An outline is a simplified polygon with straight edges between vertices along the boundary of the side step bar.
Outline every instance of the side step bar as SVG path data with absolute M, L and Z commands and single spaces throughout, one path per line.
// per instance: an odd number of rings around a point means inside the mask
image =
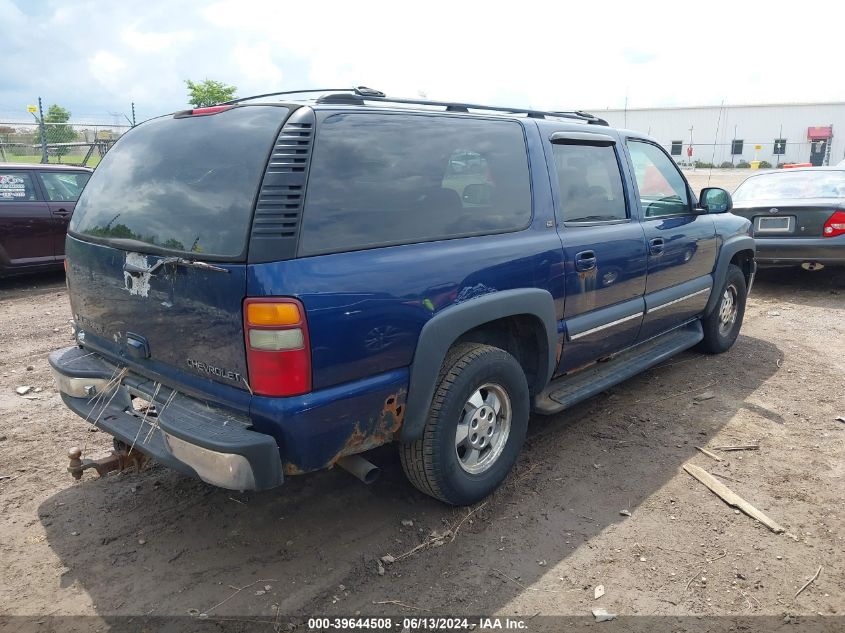
M 546 415 L 557 413 L 628 379 L 684 350 L 691 348 L 703 339 L 701 321 L 697 320 L 686 325 L 638 345 L 620 354 L 605 362 L 600 362 L 575 374 L 563 376 L 552 381 L 534 400 L 534 411 Z

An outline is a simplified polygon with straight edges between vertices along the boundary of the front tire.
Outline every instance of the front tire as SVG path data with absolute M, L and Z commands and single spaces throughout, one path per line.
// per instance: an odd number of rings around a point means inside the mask
M 453 505 L 470 505 L 488 496 L 503 482 L 516 460 L 525 438 L 530 410 L 530 396 L 525 374 L 514 357 L 501 349 L 482 344 L 464 343 L 452 348 L 444 361 L 421 440 L 400 445 L 400 457 L 406 475 L 413 485 L 426 494 Z
M 704 338 L 699 346 L 702 351 L 712 354 L 723 353 L 732 347 L 741 329 L 746 303 L 747 293 L 745 277 L 741 269 L 734 264 L 730 264 L 723 284 L 721 288 L 718 302 L 713 310 L 702 322 L 704 333 Z

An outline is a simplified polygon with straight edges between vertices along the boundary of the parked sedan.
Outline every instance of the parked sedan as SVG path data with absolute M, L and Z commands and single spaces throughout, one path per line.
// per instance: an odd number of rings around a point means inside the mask
M 752 221 L 757 250 L 756 260 L 762 265 L 801 265 L 808 269 L 817 269 L 827 265 L 845 265 L 845 167 L 836 166 L 778 171 L 752 176 L 745 180 L 733 194 L 733 212 Z
M 77 200 L 92 173 L 91 169 L 61 165 L 23 164 L 0 163 L 0 277 L 59 268 L 63 266 L 66 231 Z

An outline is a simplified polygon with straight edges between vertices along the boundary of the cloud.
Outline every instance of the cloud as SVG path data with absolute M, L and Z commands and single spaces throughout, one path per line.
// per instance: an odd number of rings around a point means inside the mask
M 132 26 L 123 31 L 122 38 L 129 46 L 136 50 L 143 52 L 160 52 L 166 50 L 171 50 L 176 46 L 191 42 L 194 38 L 193 32 L 189 31 L 165 32 L 156 32 L 152 31 L 144 32 L 137 30 Z
M 242 75 L 252 82 L 261 83 L 269 88 L 281 85 L 283 74 L 281 70 L 272 59 L 270 43 L 264 41 L 253 44 L 239 43 L 234 49 L 232 54 L 233 60 L 238 67 Z
M 83 115 L 127 110 L 133 100 L 141 119 L 186 107 L 185 79 L 214 79 L 238 86 L 240 96 L 284 89 L 368 85 L 398 96 L 416 96 L 421 90 L 431 98 L 562 109 L 622 107 L 627 94 L 629 107 L 785 101 L 845 100 L 845 84 L 831 80 L 830 65 L 818 61 L 841 58 L 839 42 L 806 29 L 789 31 L 788 37 L 774 37 L 785 30 L 777 1 L 764 6 L 714 0 L 690 22 L 688 4 L 659 0 L 643 8 L 642 3 L 595 3 L 585 12 L 552 1 L 502 7 L 488 2 L 428 0 L 424 3 L 322 1 L 296 4 L 274 0 L 184 0 L 177 11 L 166 0 L 147 0 L 141 5 L 78 0 L 71 7 L 58 1 L 0 0 L 0 57 L 5 61 L 0 93 L 0 119 L 26 115 L 25 106 L 39 95 Z M 812 51 L 812 61 L 802 53 Z

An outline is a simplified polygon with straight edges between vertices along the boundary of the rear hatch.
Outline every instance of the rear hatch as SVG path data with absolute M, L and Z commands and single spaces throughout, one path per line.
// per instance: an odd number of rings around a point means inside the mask
M 68 282 L 72 311 L 83 345 L 135 370 L 191 392 L 212 393 L 210 381 L 248 392 L 242 309 L 246 291 L 248 241 L 255 201 L 275 139 L 289 110 L 280 106 L 243 106 L 209 113 L 170 115 L 151 120 L 131 130 L 106 154 L 83 192 L 70 225 L 67 246 Z

